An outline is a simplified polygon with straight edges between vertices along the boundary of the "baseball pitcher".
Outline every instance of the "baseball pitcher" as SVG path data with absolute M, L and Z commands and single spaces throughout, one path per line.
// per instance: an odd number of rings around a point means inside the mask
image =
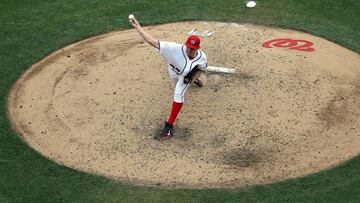
M 201 73 L 207 69 L 207 58 L 204 52 L 200 48 L 200 38 L 194 35 L 189 36 L 184 45 L 179 44 L 172 42 L 159 41 L 142 29 L 141 26 L 134 16 L 129 17 L 129 21 L 144 39 L 144 40 L 157 49 L 168 65 L 168 70 L 169 78 L 175 83 L 175 88 L 171 112 L 166 122 L 160 138 L 163 140 L 169 140 L 173 135 L 173 127 L 176 119 L 181 109 L 184 102 L 184 97 L 187 89 L 191 83 L 194 83 L 201 88 L 203 84 L 199 77 Z

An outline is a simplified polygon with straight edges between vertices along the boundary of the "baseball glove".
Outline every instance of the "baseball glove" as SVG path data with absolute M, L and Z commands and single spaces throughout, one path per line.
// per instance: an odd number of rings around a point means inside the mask
M 193 80 L 195 76 L 198 71 L 202 71 L 198 68 L 198 65 L 194 67 L 184 78 L 184 83 L 186 84 L 190 84 Z

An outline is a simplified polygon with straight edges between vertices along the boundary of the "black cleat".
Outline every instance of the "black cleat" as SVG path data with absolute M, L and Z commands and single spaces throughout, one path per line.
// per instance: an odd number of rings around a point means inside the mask
M 173 135 L 173 125 L 170 125 L 170 124 L 166 122 L 164 128 L 160 137 L 161 140 L 169 140 Z

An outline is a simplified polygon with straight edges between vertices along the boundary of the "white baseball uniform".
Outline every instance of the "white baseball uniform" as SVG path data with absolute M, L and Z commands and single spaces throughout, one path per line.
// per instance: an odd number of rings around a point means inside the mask
M 187 46 L 183 45 L 172 42 L 159 41 L 160 47 L 159 51 L 162 56 L 165 60 L 168 65 L 168 71 L 170 79 L 175 83 L 174 101 L 180 103 L 184 103 L 184 96 L 187 89 L 190 84 L 184 83 L 184 78 L 197 64 L 199 69 L 204 71 L 207 67 L 207 58 L 204 52 L 200 48 L 197 52 L 197 56 L 193 59 L 191 59 L 187 56 L 186 52 Z

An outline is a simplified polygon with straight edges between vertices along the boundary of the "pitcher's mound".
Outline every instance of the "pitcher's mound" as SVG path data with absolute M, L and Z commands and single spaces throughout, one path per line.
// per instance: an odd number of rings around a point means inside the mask
M 188 187 L 237 187 L 250 184 L 268 183 L 272 181 L 302 176 L 334 166 L 359 154 L 360 150 L 360 55 L 330 42 L 308 34 L 287 30 L 250 25 L 198 22 L 184 22 L 144 28 L 158 39 L 184 43 L 188 32 L 194 28 L 203 34 L 208 30 L 216 33 L 202 40 L 202 48 L 208 56 L 210 65 L 237 69 L 234 75 L 223 75 L 207 73 L 203 76 L 206 83 L 202 89 L 192 85 L 187 93 L 183 109 L 177 120 L 174 138 L 166 142 L 160 142 L 154 138 L 161 130 L 171 108 L 173 93 L 172 83 L 168 78 L 166 64 L 154 48 L 144 42 L 135 30 L 117 32 L 89 39 L 63 48 L 31 67 L 13 87 L 9 100 L 9 115 L 17 130 L 31 146 L 45 156 L 61 164 L 74 168 L 137 184 Z

